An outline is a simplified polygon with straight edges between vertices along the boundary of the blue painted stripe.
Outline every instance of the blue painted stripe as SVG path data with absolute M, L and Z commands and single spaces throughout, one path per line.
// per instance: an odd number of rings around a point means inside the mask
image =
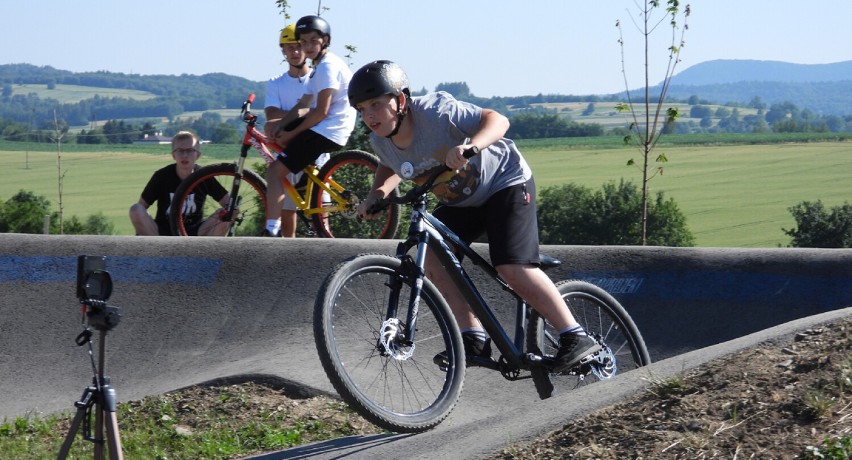
M 221 259 L 213 259 L 182 257 L 154 257 L 106 256 L 106 268 L 115 283 L 166 284 L 164 283 L 212 286 L 223 263 Z M 0 282 L 65 282 L 76 283 L 77 256 L 0 256 Z
M 612 293 L 637 297 L 687 301 L 696 300 L 716 300 L 722 302 L 738 301 L 745 302 L 777 301 L 782 298 L 785 303 L 797 303 L 812 304 L 817 301 L 847 305 L 852 304 L 852 291 L 847 288 L 852 282 L 849 276 L 790 275 L 753 272 L 694 271 L 684 272 L 647 272 L 639 273 L 604 271 L 573 271 L 569 277 L 588 281 L 606 288 L 623 285 L 625 280 L 631 281 L 630 286 L 636 288 Z

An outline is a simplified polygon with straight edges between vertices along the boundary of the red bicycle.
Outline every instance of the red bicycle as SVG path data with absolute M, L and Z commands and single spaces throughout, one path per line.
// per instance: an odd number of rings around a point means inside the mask
M 347 150 L 330 154 L 331 158 L 320 168 L 312 164 L 305 168 L 299 184 L 292 184 L 286 177 L 282 181 L 286 192 L 293 201 L 303 224 L 300 234 L 319 237 L 356 238 L 378 238 L 389 239 L 395 237 L 400 218 L 400 205 L 385 209 L 380 219 L 363 220 L 357 219 L 356 208 L 369 192 L 379 161 L 375 155 L 359 150 Z M 251 93 L 241 108 L 241 119 L 246 125 L 239 157 L 235 163 L 223 163 L 204 166 L 183 180 L 173 196 L 169 214 L 173 235 L 187 236 L 187 227 L 191 225 L 184 210 L 202 210 L 205 217 L 217 212 L 220 204 L 205 198 L 208 189 L 215 186 L 209 181 L 215 181 L 230 193 L 230 200 L 226 208 L 218 211 L 222 220 L 230 223 L 228 236 L 260 236 L 265 226 L 266 182 L 259 174 L 245 167 L 249 150 L 254 148 L 269 165 L 282 149 L 257 128 L 258 117 L 250 111 L 255 95 Z

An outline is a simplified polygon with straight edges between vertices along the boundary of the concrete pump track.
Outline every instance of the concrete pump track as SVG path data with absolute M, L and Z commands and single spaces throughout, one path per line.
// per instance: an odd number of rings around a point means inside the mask
M 70 410 L 93 375 L 86 351 L 74 341 L 83 328 L 76 293 L 77 256 L 104 255 L 115 286 L 109 302 L 121 308 L 121 323 L 107 334 L 105 371 L 123 402 L 224 378 L 271 378 L 309 394 L 334 393 L 317 358 L 312 332 L 312 306 L 322 280 L 339 260 L 364 252 L 393 254 L 396 241 L 295 239 L 291 240 L 205 238 L 58 236 L 0 234 L 0 395 L 0 419 Z M 542 252 L 561 259 L 564 266 L 549 272 L 554 279 L 584 279 L 603 286 L 623 304 L 641 330 L 654 362 L 651 366 L 541 401 L 529 381 L 509 382 L 489 370 L 468 369 L 461 399 L 449 418 L 432 431 L 415 435 L 384 435 L 344 438 L 255 457 L 266 459 L 305 458 L 387 458 L 405 451 L 408 458 L 475 458 L 560 427 L 564 421 L 622 400 L 645 387 L 648 374 L 666 378 L 727 354 L 790 335 L 796 331 L 852 314 L 852 250 L 543 246 Z

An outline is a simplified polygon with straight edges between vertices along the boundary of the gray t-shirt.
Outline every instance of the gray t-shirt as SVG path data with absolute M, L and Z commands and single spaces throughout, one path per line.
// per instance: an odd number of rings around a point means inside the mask
M 399 149 L 389 139 L 370 133 L 370 140 L 374 151 L 384 165 L 394 170 L 400 177 L 420 183 L 437 167 L 444 168 L 443 161 L 446 151 L 453 147 L 466 143 L 479 129 L 482 109 L 472 104 L 454 99 L 448 92 L 438 92 L 412 98 L 409 116 L 413 117 L 415 129 L 412 143 L 407 149 Z M 512 140 L 502 138 L 470 159 L 466 169 L 461 171 L 447 182 L 436 187 L 433 192 L 442 203 L 461 207 L 480 206 L 494 193 L 509 186 L 525 182 L 531 178 L 532 172 Z

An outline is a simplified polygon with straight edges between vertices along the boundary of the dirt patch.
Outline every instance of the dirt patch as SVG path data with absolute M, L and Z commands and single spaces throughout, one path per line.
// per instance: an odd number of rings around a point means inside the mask
M 813 456 L 808 458 L 844 458 L 852 453 L 852 370 L 852 318 L 797 333 L 789 343 L 766 344 L 709 362 L 685 374 L 664 380 L 651 377 L 649 388 L 629 400 L 568 423 L 561 429 L 531 443 L 512 445 L 490 459 L 574 458 L 583 459 L 793 459 L 816 453 L 807 446 L 818 446 L 822 455 L 828 451 L 839 452 L 840 447 L 825 447 L 824 441 L 846 438 L 844 456 Z
M 709 362 L 689 372 L 665 379 L 650 377 L 648 388 L 628 400 L 566 423 L 561 429 L 529 443 L 510 445 L 488 459 L 539 459 L 543 458 L 612 459 L 756 459 L 843 458 L 839 447 L 826 448 L 825 440 L 846 439 L 845 452 L 852 453 L 852 317 L 797 333 L 793 339 L 765 344 Z M 295 420 L 319 419 L 330 426 L 345 426 L 348 435 L 365 435 L 382 432 L 345 407 L 344 403 L 331 396 L 301 394 L 295 389 L 258 381 L 193 387 L 171 394 L 183 415 L 181 422 L 193 427 L 192 413 L 204 414 L 215 411 L 247 423 L 272 411 L 286 413 Z M 835 456 L 818 456 L 807 446 L 817 446 L 821 455 L 831 451 Z

